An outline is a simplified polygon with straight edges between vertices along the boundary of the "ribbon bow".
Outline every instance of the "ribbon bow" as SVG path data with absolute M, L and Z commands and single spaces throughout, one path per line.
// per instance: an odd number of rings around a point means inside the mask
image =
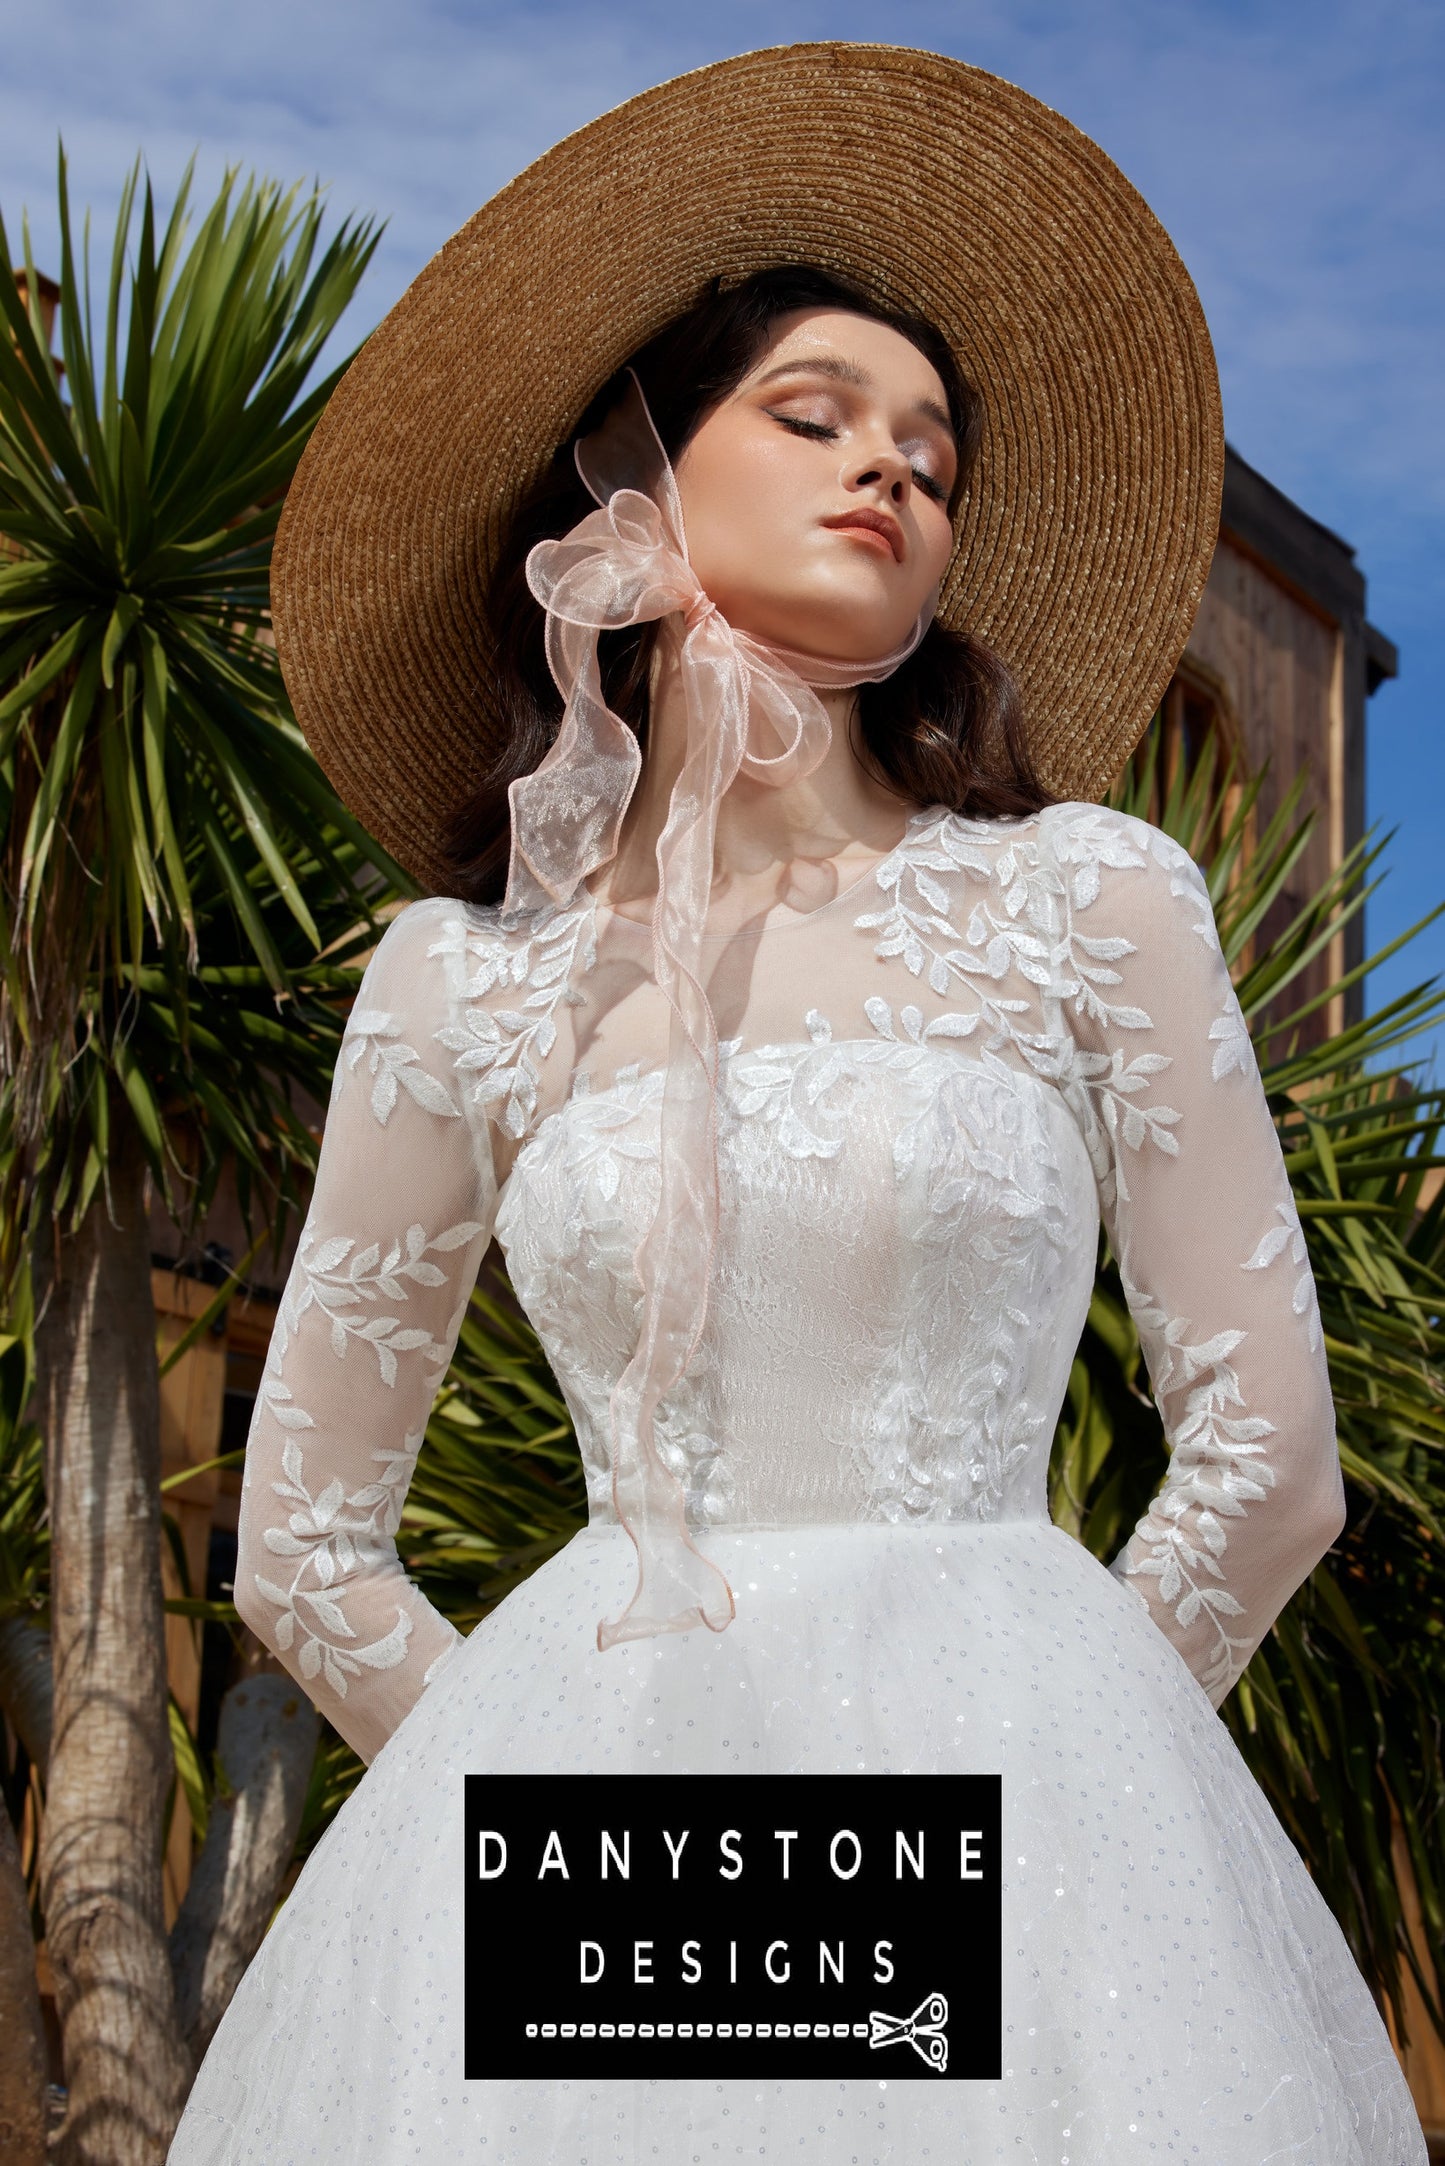
M 948 2046 L 944 2028 L 948 2013 L 948 2005 L 943 1993 L 934 1992 L 925 1998 L 909 2017 L 895 2017 L 879 2011 L 870 2011 L 870 2047 L 910 2042 L 923 2059 L 940 2075 L 947 2070 Z
M 832 725 L 814 687 L 875 682 L 891 673 L 921 639 L 933 613 L 926 607 L 905 644 L 873 665 L 826 661 L 767 646 L 733 629 L 707 596 L 689 560 L 675 476 L 634 373 L 628 392 L 599 429 L 575 446 L 577 470 L 599 507 L 561 539 L 539 543 L 527 556 L 527 583 L 546 610 L 546 658 L 565 704 L 557 738 L 536 770 L 510 784 L 511 852 L 504 912 L 567 905 L 585 879 L 613 857 L 643 758 L 636 734 L 606 705 L 597 657 L 600 632 L 659 619 L 675 646 L 686 714 L 685 750 L 657 847 L 658 889 L 652 913 L 653 976 L 671 1009 L 656 1215 L 633 1260 L 643 1293 L 638 1345 L 609 1398 L 612 1501 L 638 1552 L 638 1584 L 620 1617 L 598 1623 L 599 1651 L 619 1640 L 706 1626 L 720 1632 L 736 1613 L 727 1578 L 688 1536 L 683 1487 L 658 1454 L 654 1427 L 658 1404 L 684 1373 L 704 1326 L 718 1221 L 716 1025 L 700 975 L 700 943 L 710 903 L 718 803 L 738 775 L 780 786 L 813 771 L 828 750 Z

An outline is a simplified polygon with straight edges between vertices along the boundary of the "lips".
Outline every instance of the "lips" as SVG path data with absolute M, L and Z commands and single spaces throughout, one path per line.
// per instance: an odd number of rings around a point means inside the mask
M 905 551 L 905 539 L 899 522 L 883 512 L 871 509 L 861 508 L 850 513 L 823 520 L 822 524 L 832 531 L 855 532 L 878 536 L 887 546 L 895 561 L 902 563 Z

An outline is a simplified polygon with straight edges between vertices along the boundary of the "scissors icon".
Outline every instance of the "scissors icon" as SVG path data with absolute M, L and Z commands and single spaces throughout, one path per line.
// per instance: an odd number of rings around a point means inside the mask
M 943 1993 L 935 1992 L 926 1997 L 909 2017 L 896 2017 L 877 2011 L 870 2011 L 870 2047 L 910 2042 L 922 2058 L 939 2074 L 945 2073 L 949 2049 L 943 2027 L 947 2021 L 948 2005 Z

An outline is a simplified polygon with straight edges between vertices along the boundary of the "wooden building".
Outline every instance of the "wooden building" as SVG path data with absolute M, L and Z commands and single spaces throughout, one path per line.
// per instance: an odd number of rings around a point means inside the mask
M 1231 450 L 1227 453 L 1220 538 L 1196 622 L 1161 713 L 1165 768 L 1209 733 L 1237 762 L 1240 773 L 1263 776 L 1257 819 L 1267 823 L 1297 775 L 1305 779 L 1303 806 L 1318 815 L 1315 830 L 1264 930 L 1283 924 L 1361 840 L 1365 829 L 1366 702 L 1382 683 L 1398 674 L 1397 650 L 1366 618 L 1366 583 L 1348 543 L 1316 521 Z M 1364 960 L 1364 924 L 1358 916 L 1292 991 L 1291 1004 L 1323 989 Z M 1362 984 L 1320 1014 L 1316 1032 L 1326 1036 L 1363 1013 Z

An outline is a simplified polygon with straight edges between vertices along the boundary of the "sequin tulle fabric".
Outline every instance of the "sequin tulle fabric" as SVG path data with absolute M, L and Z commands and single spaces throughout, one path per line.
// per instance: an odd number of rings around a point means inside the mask
M 733 1589 L 733 1622 L 597 1647 L 597 1625 L 632 1594 L 637 1555 L 612 1511 L 607 1406 L 636 1340 L 635 1254 L 654 1207 L 668 1016 L 649 974 L 649 929 L 582 898 L 516 919 L 442 899 L 410 906 L 389 929 L 370 966 L 339 1065 L 313 1207 L 278 1322 L 248 1453 L 237 1605 L 372 1766 L 301 1875 L 214 2039 L 171 2154 L 173 2166 L 479 2160 L 490 2166 L 615 2166 L 792 2160 L 826 2166 L 1012 2161 L 1091 2166 L 1194 2159 L 1212 2166 L 1423 2166 L 1425 2143 L 1379 2015 L 1331 1915 L 1214 1713 L 1256 1645 L 1341 1527 L 1342 1492 L 1314 1287 L 1273 1128 L 1196 867 L 1154 829 L 1093 806 L 1069 805 L 1001 824 L 921 808 L 897 848 L 850 889 L 702 944 L 720 1042 L 720 1224 L 704 1339 L 655 1432 L 695 1541 Z M 999 2082 L 464 2082 L 461 2066 L 461 1778 L 486 1771 L 1000 1771 L 1004 1814 L 1004 2075 Z M 571 1406 L 588 1477 L 590 1524 L 462 1642 L 405 1579 L 393 1543 L 411 1467 L 480 1257 L 494 1232 Z M 1089 1299 L 1102 1209 L 1171 1444 L 1168 1478 L 1109 1569 L 1049 1522 L 1045 1478 L 1051 1439 Z

